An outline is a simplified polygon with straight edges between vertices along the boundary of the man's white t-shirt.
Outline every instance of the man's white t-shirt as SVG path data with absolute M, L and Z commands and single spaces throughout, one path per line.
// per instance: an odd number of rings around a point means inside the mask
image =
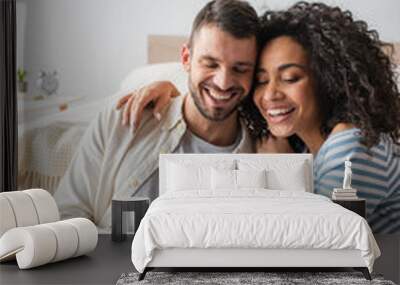
M 174 153 L 232 153 L 240 143 L 242 135 L 242 133 L 239 129 L 238 135 L 235 141 L 232 145 L 222 147 L 213 145 L 202 139 L 193 134 L 189 129 L 187 129 L 180 143 L 174 151 Z M 158 197 L 159 191 L 159 173 L 158 168 L 145 182 L 135 194 L 134 196 L 141 197 L 148 197 L 152 201 Z

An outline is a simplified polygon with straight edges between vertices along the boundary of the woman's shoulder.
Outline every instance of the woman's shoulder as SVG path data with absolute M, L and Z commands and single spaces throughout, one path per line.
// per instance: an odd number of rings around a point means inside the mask
M 345 123 L 341 122 L 341 123 L 336 124 L 331 131 L 330 135 L 328 136 L 331 136 L 337 133 L 339 133 L 348 130 L 357 128 L 352 124 L 350 123 Z
M 366 151 L 367 149 L 362 143 L 362 138 L 361 131 L 357 128 L 353 127 L 351 128 L 337 129 L 331 132 L 327 139 L 325 140 L 317 154 L 317 157 L 322 157 L 341 156 L 347 156 L 349 151 Z
M 400 163 L 400 152 L 398 146 L 394 144 L 392 140 L 383 136 L 377 144 L 369 148 L 363 143 L 363 137 L 360 129 L 354 127 L 352 128 L 348 128 L 332 133 L 327 139 L 321 147 L 315 158 L 316 164 L 321 166 L 325 166 L 324 168 L 328 166 L 333 167 L 343 164 L 345 159 L 350 159 L 357 164 L 375 168 L 381 168 L 388 165 L 388 162 L 395 162 Z

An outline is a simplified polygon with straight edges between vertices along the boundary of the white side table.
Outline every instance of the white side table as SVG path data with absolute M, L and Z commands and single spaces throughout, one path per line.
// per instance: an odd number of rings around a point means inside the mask
M 34 99 L 36 98 L 26 96 L 22 97 L 18 97 L 18 124 L 21 124 L 34 121 L 48 115 L 54 114 L 65 111 L 75 104 L 79 104 L 85 97 L 81 96 L 67 96 L 51 95 L 53 96 L 45 97 L 42 99 Z

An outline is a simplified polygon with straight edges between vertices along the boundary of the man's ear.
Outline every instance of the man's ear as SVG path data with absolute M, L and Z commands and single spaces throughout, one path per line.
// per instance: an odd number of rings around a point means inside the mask
M 190 71 L 190 63 L 191 57 L 189 45 L 188 43 L 187 43 L 183 45 L 181 51 L 181 61 L 185 70 L 188 72 Z

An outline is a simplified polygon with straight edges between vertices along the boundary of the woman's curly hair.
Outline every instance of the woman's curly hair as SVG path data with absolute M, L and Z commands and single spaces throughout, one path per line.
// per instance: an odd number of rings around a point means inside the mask
M 367 24 L 363 21 L 355 21 L 350 11 L 343 11 L 337 7 L 331 7 L 321 3 L 314 3 L 298 2 L 286 11 L 266 12 L 261 18 L 261 42 L 264 46 L 271 40 L 280 36 L 290 36 L 303 46 L 309 57 L 311 70 L 316 82 L 316 89 L 317 103 L 322 118 L 321 133 L 326 138 L 335 125 L 341 122 L 350 123 L 360 129 L 364 144 L 370 147 L 377 143 L 383 134 L 392 138 L 394 142 L 398 142 L 400 137 L 400 98 L 393 66 L 388 55 L 384 53 L 383 48 L 389 48 L 393 52 L 393 47 L 380 41 L 378 34 L 375 30 L 369 30 Z M 252 134 L 256 137 L 268 135 L 267 123 L 261 115 L 249 96 L 240 109 L 240 113 L 244 118 Z

